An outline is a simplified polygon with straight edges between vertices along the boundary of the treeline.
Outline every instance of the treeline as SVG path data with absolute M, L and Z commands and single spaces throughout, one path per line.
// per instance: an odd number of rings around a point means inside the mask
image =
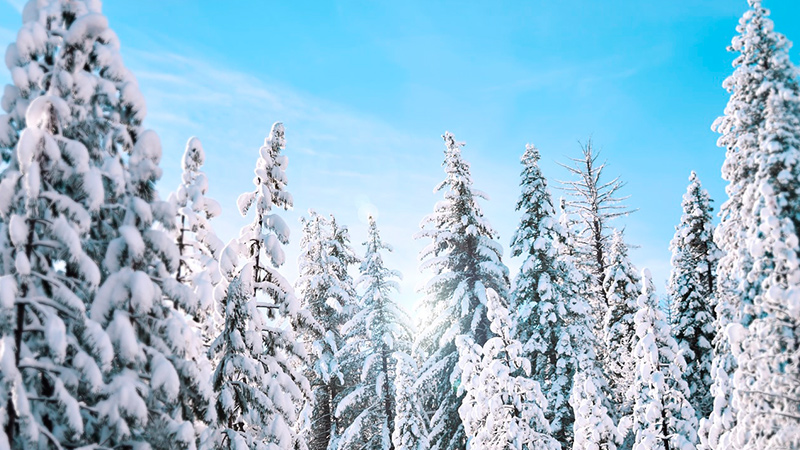
M 603 163 L 589 141 L 567 167 L 566 198 L 556 205 L 539 166 L 540 150 L 529 144 L 521 158 L 519 224 L 511 240 L 511 255 L 524 261 L 512 278 L 502 260 L 502 246 L 478 204 L 486 196 L 474 187 L 460 141 L 445 133 L 444 179 L 436 188 L 442 195 L 416 237 L 429 243 L 420 255 L 421 269 L 429 274 L 415 322 L 395 303 L 399 273 L 384 265 L 385 244 L 372 217 L 362 253 L 353 247 L 346 226 L 312 211 L 303 219 L 298 279 L 293 286 L 281 273 L 290 232 L 279 211 L 291 208 L 283 124 L 276 123 L 258 151 L 252 190 L 238 197 L 238 211 L 253 220 L 225 245 L 210 225 L 222 209 L 208 196 L 202 142 L 192 137 L 186 144 L 181 185 L 163 200 L 155 189 L 162 150 L 157 133 L 142 127 L 146 107 L 136 81 L 121 60 L 118 40 L 94 0 L 31 0 L 23 10 L 23 25 L 5 55 L 14 85 L 5 86 L 0 127 L 0 309 L 0 449 L 264 449 L 328 450 L 583 449 L 800 449 L 800 73 L 788 58 L 789 42 L 777 32 L 759 0 L 752 0 L 729 50 L 737 53 L 734 73 L 723 85 L 732 94 L 724 115 L 713 124 L 728 155 L 721 171 L 728 184 L 717 230 L 713 229 L 711 200 L 693 172 L 682 202 L 683 213 L 670 246 L 673 256 L 666 309 L 657 298 L 649 271 L 634 268 L 623 233 L 612 226 L 614 219 L 629 214 L 619 179 L 605 180 Z

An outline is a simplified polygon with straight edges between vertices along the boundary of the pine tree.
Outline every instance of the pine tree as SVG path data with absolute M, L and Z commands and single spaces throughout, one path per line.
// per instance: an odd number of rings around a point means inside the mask
M 596 338 L 592 330 L 593 324 L 588 303 L 584 301 L 576 290 L 580 276 L 567 252 L 558 250 L 567 237 L 557 221 L 545 180 L 538 166 L 539 152 L 534 145 L 528 145 L 522 159 L 523 168 L 521 181 L 522 193 L 516 209 L 524 214 L 511 242 L 512 256 L 524 256 L 525 260 L 515 281 L 511 298 L 517 314 L 516 333 L 523 345 L 522 351 L 532 364 L 531 378 L 541 384 L 549 405 L 545 413 L 550 423 L 553 437 L 566 448 L 572 446 L 574 413 L 569 401 L 576 373 L 583 367 L 594 375 L 597 369 L 595 352 Z M 603 381 L 603 389 L 608 389 Z
M 92 302 L 90 316 L 104 326 L 114 346 L 114 359 L 98 403 L 99 423 L 93 435 L 97 442 L 107 442 L 115 446 L 127 442 L 147 443 L 156 448 L 194 448 L 196 444 L 193 420 L 210 420 L 214 413 L 209 407 L 211 393 L 207 378 L 202 376 L 200 353 L 202 344 L 182 313 L 176 308 L 195 301 L 171 277 L 179 265 L 178 249 L 167 230 L 174 227 L 174 209 L 166 202 L 160 201 L 153 186 L 160 176 L 161 143 L 157 135 L 149 130 L 139 135 L 126 160 L 114 159 L 121 172 L 117 182 L 124 186 L 124 191 L 115 200 L 116 208 L 107 212 L 104 219 L 117 235 L 108 243 L 103 265 L 107 275 Z
M 697 433 L 697 420 L 694 410 L 688 400 L 689 394 L 688 386 L 682 377 L 686 364 L 675 340 L 671 335 L 671 331 L 664 312 L 659 309 L 649 270 L 644 269 L 642 273 L 643 285 L 642 293 L 637 302 L 639 308 L 635 315 L 636 331 L 636 341 L 633 355 L 636 361 L 636 377 L 627 394 L 633 406 L 632 416 L 627 417 L 627 423 L 621 426 L 625 428 L 630 427 L 635 435 L 633 450 L 692 450 L 696 447 Z
M 303 220 L 303 236 L 301 241 L 300 276 L 297 281 L 297 287 L 302 299 L 303 307 L 308 310 L 316 326 L 308 329 L 304 337 L 308 353 L 313 355 L 313 365 L 308 368 L 308 376 L 313 392 L 313 408 L 310 443 L 311 450 L 324 450 L 335 448 L 340 431 L 334 415 L 339 398 L 345 387 L 353 384 L 355 376 L 344 377 L 337 354 L 344 343 L 340 329 L 351 316 L 356 297 L 353 281 L 347 273 L 347 268 L 358 260 L 350 246 L 346 228 L 340 228 L 332 217 L 330 221 L 310 210 L 310 217 Z
M 690 402 L 700 417 L 706 417 L 711 413 L 712 401 L 709 391 L 711 384 L 711 354 L 714 335 L 714 315 L 713 311 L 718 250 L 712 239 L 711 208 L 709 195 L 702 187 L 693 171 L 689 177 L 690 183 L 682 202 L 683 214 L 670 246 L 672 253 L 672 270 L 667 289 L 672 309 L 673 334 L 687 361 L 687 367 L 684 376 L 690 391 Z
M 625 401 L 625 394 L 631 385 L 635 374 L 635 363 L 632 357 L 636 336 L 634 317 L 638 309 L 637 299 L 641 291 L 641 279 L 628 257 L 628 249 L 621 232 L 615 231 L 612 237 L 608 263 L 603 283 L 609 305 L 604 321 L 603 330 L 603 337 L 607 354 L 604 360 L 604 364 L 614 396 L 614 400 L 621 415 L 630 414 L 632 405 Z
M 800 352 L 800 304 L 797 299 L 800 291 L 800 237 L 800 199 L 797 191 L 800 180 L 800 83 L 797 68 L 789 62 L 788 50 L 791 45 L 783 36 L 772 31 L 772 23 L 758 1 L 752 1 L 753 11 L 745 20 L 744 46 L 758 46 L 761 59 L 759 63 L 767 66 L 758 93 L 763 101 L 762 118 L 757 137 L 757 147 L 751 156 L 752 169 L 742 200 L 742 220 L 744 227 L 744 242 L 750 258 L 744 269 L 741 323 L 729 329 L 732 351 L 738 365 L 734 372 L 732 404 L 737 408 L 737 423 L 734 429 L 734 445 L 743 448 L 800 448 L 800 367 L 797 363 Z
M 7 62 L 14 67 L 16 88 L 7 89 L 2 106 L 9 114 L 0 121 L 1 146 L 7 150 L 20 137 L 17 133 L 28 125 L 21 115 L 37 97 L 45 95 L 62 100 L 68 113 L 61 116 L 60 135 L 80 145 L 65 146 L 65 160 L 75 163 L 81 145 L 88 156 L 79 192 L 70 192 L 90 213 L 89 233 L 80 237 L 82 250 L 100 267 L 100 290 L 77 291 L 89 311 L 89 318 L 104 328 L 114 346 L 113 363 L 103 367 L 102 387 L 84 392 L 82 400 L 92 408 L 84 417 L 84 439 L 112 447 L 123 441 L 131 444 L 149 442 L 157 447 L 171 441 L 171 448 L 191 448 L 195 445 L 193 421 L 206 419 L 207 407 L 201 394 L 206 380 L 199 378 L 192 354 L 196 349 L 184 318 L 171 306 L 188 299 L 169 287 L 170 272 L 177 268 L 176 250 L 166 233 L 157 227 L 171 228 L 174 211 L 157 197 L 153 185 L 161 175 L 158 166 L 161 150 L 157 135 L 141 127 L 146 108 L 133 75 L 122 65 L 118 39 L 101 13 L 99 2 L 54 0 L 28 3 L 23 12 L 23 26 L 16 43 L 9 48 Z M 4 159 L 12 154 L 5 150 Z
M 560 182 L 571 198 L 566 203 L 566 207 L 571 214 L 573 223 L 579 230 L 575 236 L 576 263 L 581 268 L 593 276 L 589 299 L 598 327 L 609 306 L 603 284 L 607 263 L 607 254 L 610 236 L 610 222 L 614 219 L 635 212 L 624 204 L 628 197 L 618 197 L 619 190 L 625 185 L 618 177 L 608 181 L 602 181 L 606 163 L 597 163 L 601 152 L 595 152 L 592 141 L 582 145 L 582 158 L 570 158 L 574 166 L 560 164 L 578 179 Z
M 735 70 L 723 85 L 732 94 L 723 115 L 712 126 L 721 134 L 717 144 L 727 150 L 722 176 L 730 183 L 726 188 L 729 198 L 721 207 L 721 222 L 715 234 L 715 240 L 724 253 L 718 264 L 719 288 L 716 310 L 718 338 L 714 344 L 715 356 L 712 366 L 714 406 L 707 428 L 706 445 L 712 449 L 741 448 L 795 447 L 799 445 L 798 421 L 797 358 L 799 342 L 796 331 L 798 315 L 785 293 L 797 289 L 797 252 L 797 172 L 796 163 L 798 100 L 797 70 L 790 61 L 788 53 L 791 43 L 782 35 L 774 31 L 774 25 L 759 0 L 750 0 L 751 9 L 742 17 L 729 50 L 739 53 L 734 62 Z
M 220 256 L 220 269 L 224 278 L 221 284 L 225 322 L 224 329 L 211 346 L 209 355 L 219 361 L 212 378 L 217 419 L 204 436 L 203 448 L 240 450 L 245 449 L 271 450 L 284 449 L 306 450 L 308 446 L 296 427 L 302 403 L 311 395 L 308 382 L 297 367 L 305 358 L 305 351 L 295 337 L 295 327 L 306 322 L 307 312 L 301 310 L 290 283 L 277 271 L 286 258 L 281 246 L 288 243 L 290 230 L 279 214 L 272 212 L 274 208 L 290 209 L 292 205 L 292 196 L 286 189 L 287 179 L 285 171 L 289 160 L 281 152 L 285 145 L 283 124 L 275 123 L 259 152 L 254 179 L 255 190 L 241 195 L 237 201 L 242 216 L 254 209 L 253 221 L 242 228 L 239 238 L 228 244 Z
M 483 346 L 479 345 L 468 335 L 458 336 L 456 340 L 459 353 L 459 364 L 462 380 L 458 390 L 464 392 L 465 396 L 459 410 L 467 437 L 467 449 L 476 450 L 526 449 L 533 450 L 558 450 L 562 447 L 550 434 L 550 427 L 543 411 L 547 403 L 538 383 L 530 378 L 530 361 L 524 357 L 521 343 L 512 336 L 512 320 L 509 312 L 498 295 L 489 288 L 487 292 L 487 311 L 493 336 L 488 339 Z
M 421 361 L 419 375 L 415 387 L 426 411 L 430 412 L 428 441 L 431 450 L 444 450 L 462 448 L 466 445 L 466 438 L 458 411 L 464 394 L 459 394 L 460 370 L 457 365 L 458 353 L 455 343 L 456 336 L 467 335 L 478 345 L 483 345 L 490 335 L 485 306 L 485 292 L 489 287 L 503 297 L 507 295 L 507 269 L 501 261 L 502 248 L 494 239 L 495 233 L 483 215 L 477 200 L 487 196 L 473 188 L 469 165 L 461 156 L 462 143 L 456 142 L 454 136 L 448 132 L 443 136 L 446 145 L 444 166 L 447 177 L 435 189 L 444 191 L 444 198 L 422 222 L 423 229 L 417 234 L 416 238 L 430 238 L 431 242 L 421 253 L 421 269 L 433 271 L 433 277 L 427 282 L 422 307 L 426 312 L 414 344 L 414 355 Z
M 4 320 L 1 382 L 10 398 L 0 406 L 0 416 L 4 418 L 4 446 L 55 448 L 84 445 L 85 416 L 91 414 L 91 408 L 86 406 L 84 394 L 102 389 L 102 370 L 111 364 L 112 350 L 108 338 L 98 324 L 86 317 L 85 296 L 96 289 L 100 281 L 100 270 L 81 248 L 81 238 L 88 234 L 90 221 L 88 194 L 84 189 L 84 178 L 89 170 L 87 150 L 83 145 L 62 135 L 62 124 L 69 119 L 69 109 L 64 101 L 55 96 L 39 96 L 32 101 L 26 112 L 25 128 L 22 132 L 7 167 L 0 176 L 0 239 L 1 295 Z
M 219 215 L 222 209 L 216 201 L 205 196 L 208 189 L 208 179 L 201 169 L 206 155 L 199 139 L 193 137 L 188 140 L 182 161 L 182 183 L 169 199 L 176 204 L 178 212 L 178 227 L 176 231 L 176 239 L 180 257 L 179 264 L 175 277 L 178 282 L 183 283 L 191 288 L 196 304 L 189 304 L 187 311 L 198 323 L 197 328 L 201 330 L 203 341 L 208 344 L 219 334 L 223 325 L 221 311 L 215 306 L 214 287 L 220 283 L 219 259 L 224 245 L 210 225 L 209 220 Z
M 393 355 L 396 361 L 395 374 L 395 414 L 394 429 L 392 435 L 392 442 L 395 450 L 425 450 L 429 448 L 427 438 L 429 434 L 427 418 L 423 409 L 422 403 L 414 386 L 418 373 L 418 367 L 412 356 L 399 350 Z
M 6 164 L 11 160 L 21 133 L 26 127 L 26 112 L 30 103 L 38 97 L 47 94 L 52 62 L 59 57 L 61 40 L 51 32 L 55 31 L 65 33 L 69 25 L 60 16 L 61 5 L 55 3 L 41 9 L 34 4 L 25 8 L 23 15 L 23 24 L 17 35 L 17 41 L 11 43 L 6 52 L 6 61 L 11 74 L 12 85 L 6 85 L 2 98 L 2 107 L 6 114 L 0 114 L 0 156 Z M 86 8 L 84 2 L 76 3 L 76 13 L 81 13 L 81 7 Z
M 336 447 L 342 450 L 354 448 L 394 450 L 391 438 L 395 425 L 397 360 L 394 353 L 410 351 L 412 332 L 409 324 L 410 320 L 391 297 L 399 288 L 397 281 L 401 276 L 399 272 L 385 268 L 381 254 L 383 250 L 391 251 L 391 247 L 382 241 L 374 218 L 370 217 L 365 256 L 361 264 L 358 284 L 364 291 L 359 297 L 357 311 L 342 327 L 344 345 L 337 356 L 344 372 L 359 375 L 353 385 L 346 388 L 337 402 L 335 415 L 342 423 L 341 436 Z
M 575 420 L 573 430 L 575 438 L 572 445 L 571 450 L 595 450 L 599 449 L 616 450 L 618 443 L 622 440 L 617 427 L 613 419 L 614 413 L 610 410 L 608 399 L 604 391 L 605 379 L 597 379 L 597 371 L 581 371 L 575 376 L 572 393 L 569 400 L 574 412 Z

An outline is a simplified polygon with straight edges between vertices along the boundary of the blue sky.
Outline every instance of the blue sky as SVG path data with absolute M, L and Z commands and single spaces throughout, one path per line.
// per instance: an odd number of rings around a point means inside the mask
M 592 137 L 609 163 L 607 174 L 625 179 L 629 203 L 640 211 L 614 224 L 625 228 L 636 265 L 651 267 L 661 293 L 670 268 L 668 245 L 680 216 L 680 200 L 693 169 L 720 206 L 725 188 L 719 174 L 725 152 L 717 147 L 710 125 L 723 110 L 728 98 L 720 83 L 730 74 L 733 55 L 725 51 L 747 6 L 745 0 L 663 1 L 535 1 L 519 2 L 339 1 L 321 2 L 145 0 L 108 0 L 103 9 L 121 40 L 123 57 L 137 77 L 148 104 L 147 124 L 160 134 L 164 148 L 162 194 L 178 186 L 183 146 L 190 135 L 200 137 L 206 150 L 211 196 L 223 203 L 224 217 L 214 225 L 226 241 L 248 220 L 237 217 L 235 198 L 250 187 L 257 151 L 274 120 L 287 126 L 290 189 L 295 199 L 295 211 L 285 214 L 294 231 L 284 273 L 294 279 L 300 229 L 297 218 L 309 208 L 336 215 L 348 227 L 359 252 L 365 236 L 365 213 L 376 213 L 385 236 L 397 249 L 386 261 L 404 273 L 402 300 L 409 307 L 418 297 L 414 288 L 426 277 L 417 271 L 417 252 L 426 243 L 412 240 L 422 218 L 442 196 L 431 191 L 443 177 L 441 134 L 447 129 L 467 144 L 463 154 L 472 164 L 475 186 L 491 195 L 483 207 L 506 249 L 517 220 L 519 157 L 529 141 L 542 151 L 542 167 L 552 186 L 569 175 L 555 163 L 580 153 L 578 143 Z M 800 41 L 800 3 L 795 0 L 765 0 L 778 30 Z M 15 39 L 22 1 L 0 2 L 0 47 Z M 505 258 L 513 274 L 521 261 Z M 1 70 L 0 83 L 8 83 L 8 71 Z

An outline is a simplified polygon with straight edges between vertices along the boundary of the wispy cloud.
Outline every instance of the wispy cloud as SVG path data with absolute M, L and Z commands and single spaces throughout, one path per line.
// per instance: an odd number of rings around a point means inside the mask
M 13 8 L 20 14 L 21 14 L 26 3 L 26 0 L 5 0 L 5 2 L 11 6 Z
M 436 136 L 421 138 L 338 104 L 300 92 L 290 87 L 267 81 L 242 71 L 226 68 L 202 57 L 192 57 L 164 48 L 123 48 L 126 64 L 136 76 L 148 105 L 147 125 L 160 133 L 164 150 L 162 192 L 173 188 L 179 183 L 181 151 L 188 137 L 194 135 L 202 140 L 207 153 L 206 171 L 210 180 L 210 195 L 223 204 L 223 217 L 214 225 L 225 240 L 232 238 L 247 219 L 240 218 L 235 207 L 236 196 L 252 187 L 250 182 L 257 152 L 272 122 L 279 120 L 286 124 L 290 187 L 295 200 L 295 210 L 284 214 L 291 225 L 311 207 L 324 214 L 335 213 L 342 223 L 350 225 L 354 246 L 359 247 L 365 236 L 364 208 L 379 212 L 385 240 L 396 243 L 397 252 L 387 257 L 387 262 L 403 272 L 403 302 L 409 307 L 419 296 L 414 292 L 422 277 L 417 270 L 416 254 L 423 243 L 410 240 L 421 218 L 429 212 L 436 198 L 430 193 L 435 180 L 409 182 L 405 174 L 419 178 L 417 167 L 421 164 L 438 168 L 441 144 Z M 299 236 L 294 235 L 287 249 L 286 276 L 295 278 Z M 408 150 L 430 147 L 423 157 Z

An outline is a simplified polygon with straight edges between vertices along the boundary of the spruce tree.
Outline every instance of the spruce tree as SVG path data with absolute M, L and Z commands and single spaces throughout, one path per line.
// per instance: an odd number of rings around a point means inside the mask
M 574 377 L 573 388 L 569 401 L 574 411 L 575 419 L 573 430 L 575 436 L 571 450 L 616 450 L 618 444 L 623 440 L 613 419 L 615 413 L 610 409 L 608 399 L 604 391 L 604 379 L 597 380 L 596 373 L 589 371 L 581 371 Z
M 633 356 L 636 362 L 635 379 L 627 393 L 629 400 L 633 405 L 632 415 L 627 417 L 621 428 L 630 428 L 635 436 L 634 450 L 695 450 L 697 438 L 697 420 L 694 410 L 688 400 L 689 390 L 683 376 L 686 364 L 671 331 L 664 312 L 659 308 L 650 273 L 648 269 L 642 271 L 643 289 L 637 303 L 639 308 L 635 315 L 636 331 L 636 338 Z
M 729 198 L 720 208 L 721 221 L 714 238 L 724 254 L 718 264 L 717 340 L 714 344 L 715 356 L 712 366 L 714 407 L 708 423 L 705 444 L 711 448 L 742 448 L 795 447 L 800 445 L 797 416 L 798 342 L 797 330 L 798 314 L 786 293 L 798 290 L 797 255 L 797 154 L 798 83 L 796 67 L 790 62 L 788 54 L 791 43 L 781 34 L 774 31 L 774 24 L 759 0 L 749 0 L 750 8 L 741 19 L 729 50 L 737 53 L 734 72 L 723 85 L 732 94 L 723 115 L 712 127 L 721 134 L 717 144 L 727 150 L 722 176 L 729 183 L 726 189 Z
M 800 418 L 797 413 L 800 408 L 800 367 L 797 363 L 800 353 L 800 307 L 797 300 L 800 289 L 800 242 L 798 235 L 800 224 L 800 200 L 797 187 L 800 182 L 800 82 L 797 69 L 789 60 L 788 50 L 792 44 L 773 30 L 773 24 L 758 1 L 751 1 L 753 9 L 744 19 L 743 47 L 757 47 L 760 65 L 765 68 L 759 89 L 761 119 L 750 163 L 741 209 L 744 242 L 749 258 L 739 267 L 744 270 L 741 286 L 742 314 L 739 324 L 728 328 L 732 352 L 737 363 L 734 373 L 732 403 L 737 410 L 737 423 L 733 431 L 734 445 L 744 448 L 800 448 Z
M 113 204 L 118 208 L 109 209 L 103 218 L 117 235 L 108 242 L 103 267 L 107 275 L 93 300 L 90 312 L 92 318 L 104 326 L 114 346 L 114 359 L 97 406 L 100 416 L 93 437 L 98 441 L 121 445 L 126 442 L 147 443 L 156 448 L 192 448 L 196 445 L 193 420 L 210 420 L 214 416 L 209 406 L 211 391 L 199 367 L 201 343 L 183 314 L 174 307 L 185 303 L 190 297 L 182 289 L 175 289 L 173 274 L 177 269 L 179 260 L 178 249 L 167 230 L 174 227 L 174 211 L 167 202 L 160 201 L 153 186 L 160 176 L 161 143 L 157 135 L 149 130 L 139 135 L 126 161 L 118 157 L 112 161 L 119 165 L 119 179 L 112 181 L 125 187 Z
M 70 114 L 67 104 L 58 97 L 45 95 L 35 98 L 27 108 L 25 125 L 7 167 L 0 176 L 0 244 L 1 291 L 3 348 L 1 356 L 0 392 L 5 391 L 0 413 L 5 423 L 0 448 L 57 448 L 90 444 L 83 433 L 87 421 L 95 416 L 86 396 L 103 388 L 102 370 L 110 365 L 113 352 L 108 338 L 99 325 L 88 318 L 85 303 L 100 281 L 100 269 L 82 249 L 81 239 L 86 237 L 91 223 L 88 196 L 84 188 L 84 178 L 89 170 L 87 149 L 82 144 L 63 136 L 62 129 Z
M 395 372 L 395 414 L 394 429 L 392 433 L 392 444 L 396 450 L 425 450 L 429 448 L 427 438 L 429 434 L 427 418 L 423 409 L 422 403 L 414 386 L 418 373 L 418 366 L 410 354 L 398 350 L 394 355 L 396 361 Z
M 285 146 L 283 123 L 275 123 L 259 152 L 253 182 L 255 189 L 240 196 L 237 203 L 243 217 L 253 210 L 253 221 L 241 229 L 239 238 L 228 244 L 220 256 L 220 270 L 224 278 L 220 286 L 225 322 L 224 328 L 209 350 L 210 356 L 218 361 L 212 380 L 217 418 L 204 436 L 203 448 L 276 450 L 281 449 L 305 450 L 308 446 L 296 426 L 302 404 L 311 395 L 308 381 L 297 367 L 306 359 L 305 351 L 296 338 L 295 327 L 305 322 L 306 312 L 301 310 L 290 283 L 277 270 L 286 261 L 282 246 L 288 243 L 290 231 L 287 225 L 275 210 L 292 208 L 292 195 L 286 190 L 288 158 L 280 153 Z
M 458 353 L 455 343 L 456 336 L 467 335 L 478 345 L 483 345 L 491 335 L 486 314 L 485 290 L 489 287 L 503 297 L 507 295 L 508 271 L 501 261 L 502 247 L 494 240 L 495 232 L 484 217 L 477 200 L 487 196 L 473 188 L 469 164 L 461 158 L 461 144 L 448 132 L 443 136 L 446 146 L 444 163 L 446 178 L 436 187 L 436 191 L 444 191 L 444 200 L 437 203 L 433 213 L 423 219 L 418 238 L 430 238 L 431 242 L 421 253 L 421 269 L 433 271 L 433 275 L 424 288 L 425 296 L 422 301 L 423 319 L 414 344 L 414 355 L 421 361 L 419 376 L 414 384 L 425 410 L 430 412 L 428 441 L 431 450 L 444 450 L 462 448 L 467 444 L 464 429 L 458 412 L 463 396 L 458 390 L 461 372 L 457 365 Z
M 301 240 L 300 275 L 296 283 L 303 307 L 309 311 L 315 326 L 307 328 L 304 337 L 307 352 L 313 356 L 313 363 L 306 369 L 313 393 L 313 412 L 309 445 L 312 450 L 324 450 L 335 448 L 340 432 L 335 415 L 337 403 L 345 387 L 355 383 L 356 372 L 343 373 L 337 353 L 343 347 L 342 326 L 351 316 L 356 299 L 353 281 L 347 273 L 347 268 L 358 261 L 350 245 L 346 228 L 339 227 L 333 218 L 329 221 L 315 212 L 310 210 L 310 218 L 303 219 L 303 236 Z
M 213 199 L 206 197 L 208 186 L 208 177 L 200 170 L 206 157 L 200 139 L 193 137 L 188 140 L 182 160 L 182 183 L 169 199 L 176 204 L 178 215 L 175 237 L 180 257 L 179 264 L 175 277 L 176 281 L 184 284 L 191 289 L 195 303 L 187 304 L 185 312 L 191 315 L 198 325 L 203 341 L 208 345 L 219 333 L 223 325 L 221 312 L 217 307 L 214 296 L 214 288 L 222 281 L 218 263 L 224 245 L 214 231 L 209 221 L 221 213 L 220 205 Z
M 487 311 L 493 336 L 488 339 L 483 346 L 476 344 L 468 334 L 457 337 L 456 341 L 459 353 L 459 365 L 462 381 L 458 389 L 466 394 L 459 409 L 467 438 L 467 449 L 476 450 L 526 449 L 531 450 L 558 450 L 562 447 L 550 434 L 550 427 L 544 413 L 547 403 L 538 382 L 530 378 L 531 363 L 524 355 L 521 344 L 512 334 L 512 317 L 499 296 L 493 290 L 487 290 Z
M 141 127 L 146 108 L 134 77 L 125 67 L 119 54 L 119 41 L 101 12 L 99 1 L 55 1 L 29 2 L 23 11 L 23 29 L 7 54 L 7 61 L 14 69 L 16 86 L 6 90 L 2 106 L 10 114 L 0 119 L 0 146 L 8 150 L 20 137 L 17 133 L 28 125 L 22 113 L 41 95 L 61 99 L 68 113 L 61 116 L 60 135 L 83 146 L 88 156 L 78 200 L 90 213 L 89 233 L 80 238 L 82 250 L 100 267 L 100 290 L 78 290 L 92 321 L 104 327 L 113 345 L 113 362 L 103 367 L 102 387 L 85 391 L 82 398 L 92 413 L 84 416 L 84 440 L 113 447 L 122 441 L 132 444 L 148 442 L 158 448 L 172 441 L 172 448 L 192 448 L 195 444 L 193 421 L 207 419 L 207 399 L 202 398 L 204 379 L 199 379 L 192 353 L 197 351 L 183 316 L 171 306 L 189 299 L 169 287 L 170 273 L 177 268 L 176 249 L 163 229 L 171 229 L 175 211 L 159 199 L 153 187 L 160 175 L 159 163 L 161 148 L 156 134 Z M 64 159 L 74 163 L 79 156 L 78 145 L 66 145 Z
M 670 246 L 672 253 L 672 270 L 666 291 L 671 301 L 673 334 L 687 361 L 687 367 L 684 376 L 690 391 L 690 402 L 700 417 L 706 417 L 711 413 L 712 399 L 709 392 L 711 384 L 711 355 L 714 336 L 714 298 L 716 283 L 716 263 L 719 255 L 717 248 L 712 239 L 711 208 L 709 195 L 702 186 L 693 171 L 689 177 L 690 183 L 682 201 L 683 214 Z
M 641 282 L 640 277 L 628 256 L 628 249 L 621 232 L 615 231 L 612 237 L 609 255 L 609 259 L 603 284 L 609 304 L 603 324 L 603 338 L 606 350 L 605 367 L 620 415 L 630 414 L 632 405 L 625 401 L 625 394 L 631 385 L 635 374 L 635 363 L 632 357 L 636 335 L 634 317 L 638 309 L 637 299 L 641 292 Z
M 342 450 L 356 448 L 389 450 L 394 448 L 391 437 L 395 424 L 397 398 L 396 385 L 397 367 L 396 352 L 409 352 L 412 336 L 409 318 L 391 297 L 399 288 L 397 281 L 401 276 L 399 272 L 385 268 L 381 254 L 382 250 L 391 251 L 391 247 L 382 241 L 374 218 L 370 217 L 365 256 L 361 264 L 358 284 L 362 290 L 355 312 L 342 328 L 344 344 L 337 356 L 344 372 L 356 374 L 355 384 L 345 388 L 337 402 L 335 415 L 342 425 L 341 436 L 337 443 L 337 448 Z
M 531 377 L 541 385 L 549 406 L 545 412 L 552 430 L 552 436 L 566 448 L 572 446 L 574 415 L 569 399 L 576 374 L 583 368 L 597 378 L 604 391 L 608 389 L 597 366 L 595 348 L 597 344 L 589 305 L 576 290 L 580 276 L 567 252 L 558 250 L 566 240 L 565 233 L 557 221 L 545 180 L 538 166 L 539 152 L 535 146 L 528 145 L 521 161 L 523 165 L 521 185 L 522 193 L 516 207 L 523 215 L 511 242 L 512 256 L 524 256 L 524 261 L 514 283 L 512 297 L 516 312 L 516 333 L 522 343 L 523 354 L 532 363 Z M 608 403 L 602 395 L 599 401 Z

